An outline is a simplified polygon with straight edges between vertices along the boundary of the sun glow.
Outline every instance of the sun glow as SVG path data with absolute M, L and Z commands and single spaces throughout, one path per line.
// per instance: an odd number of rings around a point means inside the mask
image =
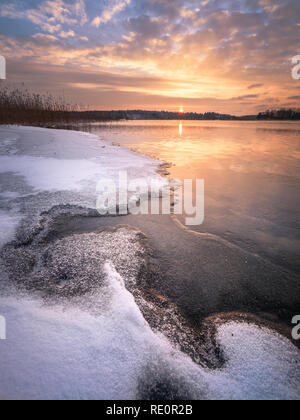
M 183 126 L 182 122 L 180 122 L 179 127 L 179 136 L 181 137 L 183 133 Z
M 184 113 L 184 109 L 185 108 L 181 107 L 180 106 L 179 113 L 183 114 Z

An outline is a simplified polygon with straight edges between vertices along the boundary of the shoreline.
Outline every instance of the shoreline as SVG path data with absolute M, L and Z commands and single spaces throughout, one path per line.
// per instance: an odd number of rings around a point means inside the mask
M 139 275 L 134 279 L 130 277 L 126 288 L 120 293 L 130 300 L 128 293 L 135 297 L 135 307 L 130 306 L 131 310 L 136 311 L 138 307 L 144 319 L 158 331 L 163 331 L 166 338 L 174 345 L 178 344 L 178 335 L 183 338 L 181 351 L 195 362 L 203 350 L 204 352 L 200 359 L 205 360 L 205 351 L 209 356 L 206 363 L 210 363 L 209 359 L 215 360 L 217 372 L 228 367 L 225 358 L 220 366 L 222 348 L 216 341 L 217 327 L 213 326 L 220 320 L 224 331 L 231 327 L 233 321 L 242 326 L 239 322 L 245 315 L 232 314 L 232 310 L 227 313 L 212 311 L 208 308 L 220 308 L 214 305 L 216 297 L 213 292 L 213 279 L 210 273 L 205 279 L 203 268 L 203 261 L 199 261 L 195 266 L 194 255 L 206 255 L 206 265 L 216 264 L 215 255 L 216 245 L 225 252 L 225 248 L 218 244 L 210 244 L 209 240 L 204 246 L 200 240 L 192 243 L 190 237 L 180 228 L 177 233 L 174 223 L 169 216 L 127 216 L 101 217 L 87 207 L 79 207 L 80 199 L 77 205 L 61 204 L 61 197 L 54 194 L 55 200 L 51 201 L 44 192 L 31 193 L 31 195 L 11 201 L 23 205 L 32 199 L 35 210 L 38 196 L 43 208 L 46 200 L 51 206 L 39 212 L 38 217 L 32 226 L 22 226 L 17 235 L 17 240 L 5 247 L 6 254 L 1 253 L 5 260 L 6 267 L 12 281 L 20 276 L 19 283 L 22 289 L 23 285 L 29 294 L 36 287 L 42 295 L 54 293 L 53 297 L 66 294 L 66 299 L 72 293 L 71 301 L 80 302 L 82 290 L 89 290 L 93 285 L 93 279 L 97 271 L 95 264 L 96 260 L 86 262 L 88 271 L 91 269 L 90 279 L 91 283 L 74 283 L 77 270 L 81 270 L 79 265 L 74 272 L 69 272 L 67 267 L 76 263 L 73 253 L 73 240 L 80 251 L 78 258 L 84 250 L 85 243 L 87 248 L 92 245 L 98 235 L 102 235 L 103 240 L 113 240 L 115 232 L 124 229 L 124 236 L 129 235 L 132 229 L 138 232 L 138 241 L 128 242 L 129 250 L 136 245 L 137 259 L 142 264 L 139 270 Z M 70 251 L 69 260 L 62 263 L 67 265 L 63 272 L 58 271 L 61 280 L 57 285 L 55 281 L 55 275 L 52 264 L 64 256 L 56 250 L 62 248 Z M 187 266 L 202 278 L 200 286 L 202 290 L 197 288 L 196 278 L 191 277 L 189 285 L 186 279 L 184 284 L 182 274 L 188 271 Z M 39 275 L 37 261 L 50 256 L 51 265 L 45 267 Z M 186 249 L 179 260 L 177 254 L 173 254 L 175 243 L 181 243 L 181 250 Z M 18 267 L 14 267 L 15 261 L 27 268 L 26 281 Z M 74 132 L 70 132 L 70 145 L 80 144 L 81 139 L 75 140 Z M 118 253 L 122 242 L 114 244 L 116 254 L 115 261 L 123 255 Z M 273 330 L 266 326 L 268 321 L 272 325 L 271 320 L 262 322 L 261 327 L 267 327 L 271 336 Z M 206 303 L 208 311 L 206 315 L 200 301 L 197 302 L 197 297 L 202 299 L 202 304 Z M 147 385 L 142 394 L 146 395 L 152 392 L 146 379 Z M 199 344 L 192 340 L 197 340 L 198 334 L 202 335 L 199 350 L 195 350 Z M 107 145 L 111 152 L 115 156 L 114 150 L 121 150 Z M 49 274 L 52 283 L 43 284 Z M 9 147 L 15 147 L 15 140 L 11 138 Z M 201 327 L 209 324 L 207 335 Z M 240 266 L 241 261 L 236 261 L 237 267 L 243 271 L 243 266 Z M 105 276 L 99 273 L 100 286 Z M 248 328 L 254 328 L 257 323 L 248 323 Z M 68 152 L 64 145 L 61 158 Z M 130 266 L 135 259 L 123 263 Z M 100 252 L 98 248 L 91 248 L 95 253 Z M 220 280 L 218 276 L 214 280 L 218 285 Z M 102 146 L 103 141 L 99 141 L 99 151 Z M 249 315 L 251 319 L 256 320 L 255 315 Z M 287 333 L 282 335 L 283 344 Z M 197 254 L 188 254 L 192 249 Z M 46 139 L 47 151 L 50 144 Z M 136 154 L 143 162 L 143 156 Z M 185 258 L 185 266 L 180 265 Z M 72 151 L 73 159 L 77 152 Z M 165 320 L 170 317 L 169 321 L 164 325 Z M 64 283 L 67 279 L 71 286 Z M 51 154 L 55 150 L 51 145 Z M 212 327 L 216 333 L 210 333 Z M 101 252 L 107 253 L 105 247 Z M 54 307 L 58 304 L 53 300 Z M 46 156 L 50 158 L 48 150 Z M 226 287 L 226 280 L 222 286 Z M 194 294 L 192 287 L 196 287 Z M 142 164 L 140 169 L 145 170 Z M 207 287 L 206 284 L 208 280 L 210 283 Z M 140 285 L 137 288 L 134 282 Z M 154 166 L 149 165 L 153 171 Z M 103 258 L 99 253 L 99 259 Z M 222 265 L 219 268 L 222 273 Z M 137 314 L 137 320 L 141 316 Z M 231 258 L 237 259 L 236 255 Z M 83 279 L 86 274 L 82 273 Z M 250 308 L 253 303 L 249 302 Z M 96 152 L 92 150 L 91 155 Z M 207 247 L 210 248 L 207 254 Z M 85 136 L 86 140 L 90 136 Z M 88 155 L 88 150 L 84 153 Z M 88 147 L 84 144 L 84 148 Z
M 288 321 L 289 317 L 282 319 L 275 314 L 275 312 L 265 310 L 261 307 L 257 306 L 251 310 L 251 301 L 245 301 L 244 308 L 238 308 L 234 305 L 226 311 L 219 311 L 213 308 L 211 312 L 196 312 L 189 310 L 192 303 L 189 297 L 194 293 L 186 293 L 183 298 L 180 298 L 180 289 L 178 296 L 172 292 L 172 287 L 169 286 L 170 279 L 166 274 L 165 267 L 161 266 L 166 263 L 166 253 L 163 251 L 170 248 L 167 238 L 160 249 L 152 245 L 161 242 L 160 228 L 167 227 L 164 236 L 172 235 L 174 239 L 173 222 L 171 216 L 160 216 L 161 222 L 157 224 L 157 220 L 148 216 L 111 216 L 102 217 L 74 216 L 69 220 L 62 215 L 61 220 L 57 219 L 51 238 L 55 238 L 60 239 L 68 235 L 77 234 L 91 233 L 108 229 L 113 229 L 119 226 L 127 227 L 137 229 L 144 236 L 147 243 L 147 248 L 150 247 L 150 254 L 155 256 L 156 261 L 155 265 L 161 267 L 158 270 L 158 276 L 160 280 L 160 284 L 156 283 L 154 288 L 158 294 L 164 296 L 176 305 L 188 322 L 197 329 L 201 329 L 201 325 L 210 319 L 217 318 L 223 319 L 226 322 L 241 320 L 261 326 L 266 327 L 279 333 L 290 340 L 296 347 L 300 348 L 299 342 L 292 339 L 291 332 L 292 326 Z M 172 251 L 168 265 L 175 264 L 176 256 L 172 257 Z M 177 239 L 182 241 L 182 227 L 177 234 Z M 187 259 L 187 264 L 190 265 L 193 255 Z M 191 241 L 190 235 L 194 236 L 194 231 L 190 231 L 188 241 Z M 217 245 L 219 241 L 216 237 L 213 241 Z M 160 261 L 161 254 L 164 258 Z M 200 237 L 200 241 L 206 239 Z M 180 277 L 178 281 L 180 284 Z
M 251 255 L 251 253 L 245 250 L 233 242 L 229 242 L 220 236 L 212 235 L 199 232 L 192 229 L 187 229 L 187 227 L 183 225 L 177 216 L 171 214 L 170 218 L 174 224 L 178 225 L 180 229 L 185 230 L 190 234 L 198 236 L 201 238 L 215 241 L 216 243 L 223 242 L 225 247 L 231 247 L 240 252 Z M 251 318 L 257 319 L 257 322 L 263 325 L 267 322 L 270 322 L 270 328 L 274 329 L 276 322 L 272 322 L 273 314 L 265 314 L 266 318 L 262 317 L 262 318 L 257 317 L 259 313 L 263 313 L 263 310 L 257 311 L 251 313 L 246 307 L 245 311 L 241 310 L 237 311 L 230 309 L 226 312 L 216 312 L 214 311 L 210 314 L 205 315 L 201 322 L 205 320 L 208 317 L 220 315 L 222 318 L 226 317 L 226 313 L 231 314 L 239 314 L 237 317 L 249 314 Z M 172 167 L 172 163 L 162 161 L 160 162 L 156 160 L 158 166 L 155 173 L 162 177 L 169 178 L 169 173 L 167 170 Z M 131 223 L 133 228 L 141 230 L 144 234 L 142 227 L 143 223 L 135 224 L 135 217 L 129 214 L 128 216 L 114 216 L 113 221 L 113 226 L 115 226 L 117 218 L 120 218 L 121 225 L 123 225 L 124 218 L 129 217 Z M 129 149 L 125 146 L 112 144 L 114 145 L 110 146 L 114 149 L 120 148 L 134 155 L 151 160 L 153 160 L 153 157 L 143 153 Z M 76 134 L 77 133 L 93 138 L 98 139 L 109 147 L 111 142 L 99 138 L 97 135 L 87 132 L 68 130 L 57 130 L 63 132 L 65 131 Z M 300 343 L 294 341 L 291 336 L 287 337 L 287 332 L 285 332 L 285 336 L 290 339 L 292 343 L 298 347 L 300 347 Z M 284 331 L 284 327 L 280 327 L 280 319 L 279 322 L 278 328 L 275 327 L 278 332 Z M 287 329 L 289 325 L 288 322 L 283 322 Z M 16 127 L 21 128 L 24 126 L 7 126 L 12 128 Z M 263 262 L 270 263 L 262 257 L 261 257 Z M 147 218 L 149 216 L 140 216 L 140 221 L 143 217 Z M 254 253 L 252 257 L 256 258 L 257 257 Z M 29 129 L 37 127 L 25 127 Z M 278 265 L 273 267 L 279 269 Z M 174 302 L 178 305 L 178 300 Z M 289 274 L 293 275 L 294 273 L 290 272 Z M 82 230 L 85 231 L 84 225 Z M 177 240 L 181 240 L 179 236 Z M 42 127 L 41 130 L 45 130 Z

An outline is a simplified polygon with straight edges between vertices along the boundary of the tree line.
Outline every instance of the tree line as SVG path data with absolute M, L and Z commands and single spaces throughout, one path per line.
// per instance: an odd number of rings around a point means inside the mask
M 55 124 L 71 124 L 83 122 L 99 122 L 125 120 L 300 120 L 300 110 L 290 109 L 268 110 L 257 115 L 244 116 L 240 117 L 230 115 L 211 112 L 203 113 L 196 113 L 192 112 L 186 113 L 163 111 L 129 110 L 111 111 L 91 111 L 81 110 L 80 106 L 68 103 L 61 97 L 54 97 L 51 93 L 43 94 L 33 93 L 26 89 L 10 87 L 0 83 L 0 124 L 28 124 L 45 126 Z

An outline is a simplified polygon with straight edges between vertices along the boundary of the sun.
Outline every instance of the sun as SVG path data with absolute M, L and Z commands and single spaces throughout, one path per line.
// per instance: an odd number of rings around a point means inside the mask
M 180 107 L 179 112 L 181 114 L 185 113 L 184 112 L 184 108 L 182 107 Z

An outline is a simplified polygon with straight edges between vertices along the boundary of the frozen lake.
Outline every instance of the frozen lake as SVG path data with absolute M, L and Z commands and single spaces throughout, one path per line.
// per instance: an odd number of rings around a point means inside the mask
M 300 350 L 292 344 L 290 320 L 299 308 L 300 289 L 297 260 L 299 246 L 297 201 L 299 197 L 298 161 L 299 147 L 298 125 L 279 125 L 275 131 L 266 124 L 249 124 L 221 123 L 123 122 L 112 125 L 96 125 L 79 128 L 100 135 L 25 127 L 0 127 L 0 314 L 6 321 L 6 340 L 0 340 L 0 399 L 287 399 L 300 399 Z M 159 161 L 131 152 L 128 148 L 171 162 L 170 176 L 178 178 L 204 178 L 206 183 L 206 217 L 204 225 L 197 230 L 185 229 L 169 215 L 99 217 L 95 210 L 97 181 L 104 177 L 117 178 L 119 170 L 126 170 L 130 178 L 161 178 L 157 173 Z M 126 148 L 114 147 L 111 142 L 123 144 Z M 249 140 L 258 132 L 252 144 Z
M 298 273 L 300 272 L 300 128 L 299 122 L 177 121 L 123 121 L 111 124 L 95 124 L 85 128 L 104 139 L 171 163 L 170 177 L 178 179 L 190 179 L 200 178 L 205 180 L 205 223 L 196 230 L 218 235 L 246 249 L 259 254 L 278 264 Z

